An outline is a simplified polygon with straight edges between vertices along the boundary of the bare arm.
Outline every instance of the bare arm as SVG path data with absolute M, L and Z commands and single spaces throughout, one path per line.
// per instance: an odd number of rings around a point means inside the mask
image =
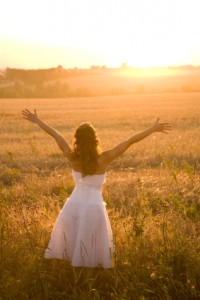
M 28 110 L 26 109 L 22 111 L 23 118 L 31 122 L 35 123 L 42 129 L 47 133 L 54 138 L 59 147 L 66 157 L 69 157 L 70 151 L 71 153 L 71 149 L 70 147 L 64 138 L 60 133 L 50 126 L 43 121 L 39 118 L 36 112 L 36 110 L 34 110 L 34 113 L 32 113 Z
M 128 149 L 131 145 L 140 141 L 144 139 L 153 133 L 156 132 L 169 133 L 166 131 L 171 130 L 171 126 L 167 123 L 160 123 L 158 118 L 154 125 L 147 129 L 135 135 L 134 135 L 123 141 L 114 147 L 108 150 L 103 152 L 101 156 L 102 162 L 105 165 L 107 165 L 112 161 L 118 157 Z

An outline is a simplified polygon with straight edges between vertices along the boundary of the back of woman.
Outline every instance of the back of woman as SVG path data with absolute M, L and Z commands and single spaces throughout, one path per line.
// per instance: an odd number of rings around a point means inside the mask
M 168 123 L 160 123 L 159 119 L 149 128 L 122 141 L 111 149 L 101 152 L 99 141 L 97 137 L 96 131 L 92 125 L 88 123 L 83 123 L 75 130 L 73 146 L 71 148 L 65 139 L 60 133 L 40 119 L 37 115 L 36 110 L 32 113 L 27 109 L 22 112 L 24 118 L 29 121 L 35 123 L 48 134 L 53 137 L 61 150 L 70 163 L 72 168 L 72 173 L 75 183 L 75 187 L 72 193 L 61 210 L 54 226 L 49 244 L 45 252 L 45 258 L 67 259 L 73 266 L 91 267 L 91 268 L 100 266 L 106 268 L 111 268 L 113 265 L 113 242 L 111 226 L 102 196 L 102 187 L 106 177 L 106 171 L 109 164 L 127 150 L 131 145 L 144 139 L 153 133 L 158 132 L 167 133 L 171 128 Z

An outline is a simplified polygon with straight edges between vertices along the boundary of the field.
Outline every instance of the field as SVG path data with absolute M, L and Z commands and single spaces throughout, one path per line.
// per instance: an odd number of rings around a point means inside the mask
M 195 93 L 183 94 L 149 94 L 127 96 L 57 99 L 0 99 L 0 106 L 0 275 L 0 300 L 9 299 L 55 300 L 60 299 L 127 299 L 140 300 L 156 299 L 163 300 L 174 299 L 179 300 L 200 299 L 200 121 L 200 94 Z M 21 110 L 25 108 L 32 109 L 36 108 L 40 117 L 60 131 L 71 143 L 76 126 L 83 121 L 89 121 L 96 127 L 103 149 L 108 148 L 151 125 L 158 117 L 172 125 L 173 129 L 168 135 L 157 133 L 134 145 L 121 157 L 112 163 L 107 173 L 107 179 L 103 191 L 113 231 L 115 244 L 114 270 L 74 269 L 66 261 L 47 261 L 43 259 L 44 250 L 47 245 L 53 225 L 59 212 L 74 186 L 68 163 L 63 157 L 53 140 L 36 126 L 22 119 Z

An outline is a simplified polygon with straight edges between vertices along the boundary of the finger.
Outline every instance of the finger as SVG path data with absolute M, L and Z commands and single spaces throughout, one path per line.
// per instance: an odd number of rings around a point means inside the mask
M 34 109 L 34 114 L 37 115 L 36 109 Z
M 160 119 L 159 116 L 156 121 L 156 123 L 158 123 Z
M 160 123 L 158 124 L 164 127 L 170 127 L 171 129 L 171 125 L 168 123 Z
M 30 115 L 25 111 L 24 112 L 23 110 L 22 115 L 26 116 Z
M 31 114 L 31 112 L 27 109 L 24 110 L 29 114 Z

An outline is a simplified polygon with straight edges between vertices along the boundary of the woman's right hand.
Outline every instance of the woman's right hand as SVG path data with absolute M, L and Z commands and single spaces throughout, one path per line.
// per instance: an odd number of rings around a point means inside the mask
M 163 123 L 159 122 L 159 118 L 158 118 L 152 127 L 152 131 L 155 132 L 161 132 L 167 134 L 169 133 L 166 131 L 171 130 L 171 127 L 169 123 Z
M 39 119 L 37 115 L 36 109 L 34 109 L 34 113 L 32 113 L 27 109 L 23 110 L 22 109 L 22 114 L 23 118 L 31 122 L 36 123 L 37 123 L 38 119 Z

